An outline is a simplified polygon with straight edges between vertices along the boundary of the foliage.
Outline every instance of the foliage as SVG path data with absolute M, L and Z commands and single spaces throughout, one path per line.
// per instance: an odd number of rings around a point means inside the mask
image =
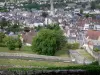
M 60 28 L 58 24 L 50 24 L 52 25 L 47 25 L 46 28 L 52 30 L 60 30 Z
M 100 51 L 100 49 L 96 48 L 93 50 L 96 52 Z
M 0 28 L 2 31 L 6 31 L 7 33 L 11 32 L 15 32 L 13 33 L 21 31 L 21 24 L 20 26 L 19 22 L 16 21 L 13 25 L 10 21 L 9 21 L 4 18 L 2 18 L 2 20 L 0 22 Z
M 0 33 L 0 43 L 4 42 L 3 41 L 4 36 L 5 38 L 5 34 L 1 32 Z
M 65 41 L 65 39 L 62 32 L 60 30 L 56 31 L 58 30 L 43 29 L 41 30 L 40 31 L 37 36 L 33 38 L 32 47 L 32 49 L 33 51 L 39 53 L 37 54 L 50 55 L 54 55 L 56 51 L 60 49 L 63 45 Z
M 42 17 L 46 18 L 48 15 L 48 13 L 46 12 L 42 12 Z
M 26 4 L 22 7 L 24 8 L 29 9 L 36 8 L 34 9 L 39 9 L 40 8 L 39 4 L 38 4 L 34 2 L 35 3 L 28 4 Z
M 92 10 L 96 9 L 96 5 L 95 2 L 91 2 L 91 8 Z
M 10 26 L 7 30 L 10 32 L 14 32 L 15 33 L 21 31 L 21 25 L 18 23 L 14 23 L 14 24 Z
M 19 48 L 19 51 L 22 47 L 22 43 L 20 39 L 21 38 L 17 38 L 16 40 L 16 44 L 15 42 L 17 48 Z
M 41 30 L 43 27 L 44 26 L 40 26 L 33 28 L 37 31 Z
M 9 37 L 8 41 L 7 42 L 7 46 L 9 50 L 15 50 L 15 39 L 13 37 Z
M 85 16 L 87 19 L 90 15 L 89 14 L 85 14 Z
M 10 37 L 9 36 L 5 36 L 3 39 L 3 43 L 7 46 L 7 42 L 8 42 Z
M 82 65 L 78 66 L 69 66 L 65 67 L 67 66 L 63 67 L 54 67 L 42 68 L 42 70 L 73 70 L 71 71 L 76 70 L 76 71 L 79 70 L 86 70 L 86 71 L 94 74 L 88 74 L 91 75 L 98 75 L 99 72 L 100 74 L 100 66 L 92 65 Z M 16 70 L 21 71 L 27 71 L 36 69 L 37 70 L 41 70 L 41 67 L 40 69 L 38 68 L 39 69 L 33 68 L 10 68 L 7 70 L 14 71 Z M 85 73 L 84 75 L 86 75 Z
M 30 28 L 28 27 L 24 27 L 24 31 L 27 32 L 31 31 L 30 30 Z
M 79 47 L 79 43 L 73 43 L 72 46 L 73 49 L 78 49 Z
M 95 61 L 90 64 L 91 65 L 99 65 L 99 62 L 97 61 Z
M 0 7 L 0 12 L 7 12 L 9 11 L 5 8 L 4 7 Z
M 5 47 L 7 46 L 3 43 L 0 43 L 0 47 Z
M 49 24 L 51 25 L 41 26 L 35 27 L 36 31 L 39 31 L 44 28 L 52 30 L 60 30 L 60 28 L 58 24 Z
M 3 29 L 8 27 L 9 25 L 9 20 L 8 22 L 5 18 L 1 18 L 3 19 L 0 21 L 0 29 L 2 29 L 3 31 Z
M 83 14 L 83 9 L 80 9 L 80 14 Z
M 79 47 L 79 43 L 72 43 L 74 44 L 68 43 L 67 45 L 67 49 L 78 49 Z

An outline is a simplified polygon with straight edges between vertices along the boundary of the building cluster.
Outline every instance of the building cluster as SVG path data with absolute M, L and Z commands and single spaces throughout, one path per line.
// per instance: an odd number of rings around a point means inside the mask
M 80 14 L 80 8 L 79 10 L 76 8 L 70 10 L 69 8 L 71 6 L 75 6 L 73 5 L 69 5 L 69 6 L 66 10 L 64 9 L 55 9 L 54 11 L 52 0 L 51 1 L 51 10 L 46 11 L 47 14 L 48 12 L 48 15 L 46 17 L 41 14 L 45 11 L 41 10 L 32 10 L 31 12 L 29 11 L 25 11 L 24 9 L 24 11 L 20 9 L 14 9 L 13 11 L 5 12 L 0 12 L 0 19 L 5 18 L 8 20 L 12 21 L 13 22 L 17 20 L 22 25 L 24 26 L 22 27 L 28 27 L 32 28 L 40 26 L 42 26 L 50 24 L 59 24 L 60 28 L 63 30 L 64 34 L 68 40 L 69 43 L 73 43 L 78 42 L 80 45 L 80 47 L 84 47 L 90 54 L 96 58 L 98 58 L 97 53 L 96 56 L 93 52 L 94 48 L 98 48 L 100 51 L 100 10 L 95 10 L 91 12 L 90 11 L 92 10 L 83 10 L 84 15 L 85 14 L 92 13 L 90 14 L 95 14 L 95 18 L 91 17 L 86 17 L 82 14 Z M 26 34 L 24 32 L 22 35 L 23 40 L 27 45 L 31 45 L 32 41 L 31 42 L 33 35 L 37 35 L 36 34 L 34 30 L 31 30 L 30 32 Z M 82 0 L 76 0 L 79 1 L 84 1 Z M 92 1 L 90 0 L 84 0 L 87 1 Z M 37 0 L 39 1 L 41 0 Z

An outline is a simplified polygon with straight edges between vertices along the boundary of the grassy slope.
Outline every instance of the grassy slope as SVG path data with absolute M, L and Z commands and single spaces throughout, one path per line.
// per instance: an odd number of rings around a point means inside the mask
M 94 60 L 94 59 L 86 50 L 80 49 L 78 50 L 77 50 L 81 55 L 90 60 Z
M 34 54 L 34 53 L 31 49 L 31 47 L 24 46 L 20 51 L 17 49 L 13 51 L 7 49 L 9 48 L 4 47 L 0 47 L 0 52 L 4 52 L 15 53 L 30 53 Z M 55 56 L 65 57 L 69 57 L 68 52 L 67 51 L 69 50 L 64 49 L 57 51 L 55 54 Z
M 10 65 L 23 66 L 30 66 L 39 67 L 37 66 L 42 67 L 60 67 L 69 66 L 73 66 L 77 64 L 70 63 L 56 62 L 44 61 L 40 61 L 30 60 L 26 60 L 12 59 L 0 59 L 0 65 L 9 65 L 10 67 Z
M 8 48 L 4 47 L 0 47 L 0 52 L 4 52 L 17 53 L 33 53 L 31 54 L 35 53 L 31 50 L 31 47 L 24 46 L 20 51 L 17 49 L 13 51 L 14 50 L 8 50 Z

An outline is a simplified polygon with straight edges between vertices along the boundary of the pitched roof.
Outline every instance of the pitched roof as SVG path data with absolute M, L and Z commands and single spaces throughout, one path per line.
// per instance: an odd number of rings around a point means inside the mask
M 36 34 L 35 30 L 31 30 L 31 32 L 24 33 L 23 32 L 22 37 L 24 41 L 24 43 L 27 43 L 32 44 L 32 40 L 33 38 Z
M 90 30 L 88 30 L 86 34 L 86 38 L 87 37 L 90 39 L 94 40 L 98 40 L 98 39 L 100 35 L 100 31 Z

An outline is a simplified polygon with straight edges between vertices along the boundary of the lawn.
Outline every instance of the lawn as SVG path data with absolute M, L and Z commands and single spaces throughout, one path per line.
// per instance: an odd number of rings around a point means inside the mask
M 14 50 L 10 50 L 6 47 L 0 47 L 0 52 L 4 52 L 15 53 L 27 53 L 34 54 L 34 53 L 31 49 L 31 47 L 25 46 L 19 51 L 19 49 Z M 55 56 L 65 57 L 69 57 L 68 50 L 62 49 L 64 50 L 60 50 L 55 53 Z
M 71 63 L 57 62 L 43 61 L 31 60 L 27 60 L 13 59 L 0 59 L 0 65 L 5 65 L 12 66 L 12 65 L 16 66 L 20 66 L 25 67 L 26 65 L 26 67 L 28 66 L 39 67 L 37 66 L 42 67 L 59 67 L 72 66 L 76 65 L 78 64 Z
M 16 48 L 16 50 L 10 50 L 6 47 L 0 47 L 0 52 L 4 52 L 17 53 L 33 53 L 31 54 L 35 53 L 31 50 L 31 47 L 25 46 L 19 51 L 20 50 Z
M 69 57 L 68 50 L 60 50 L 56 52 L 55 55 L 56 56 L 65 57 Z
M 81 55 L 90 60 L 94 60 L 94 59 L 86 50 L 82 49 L 78 49 L 77 52 L 79 52 Z

